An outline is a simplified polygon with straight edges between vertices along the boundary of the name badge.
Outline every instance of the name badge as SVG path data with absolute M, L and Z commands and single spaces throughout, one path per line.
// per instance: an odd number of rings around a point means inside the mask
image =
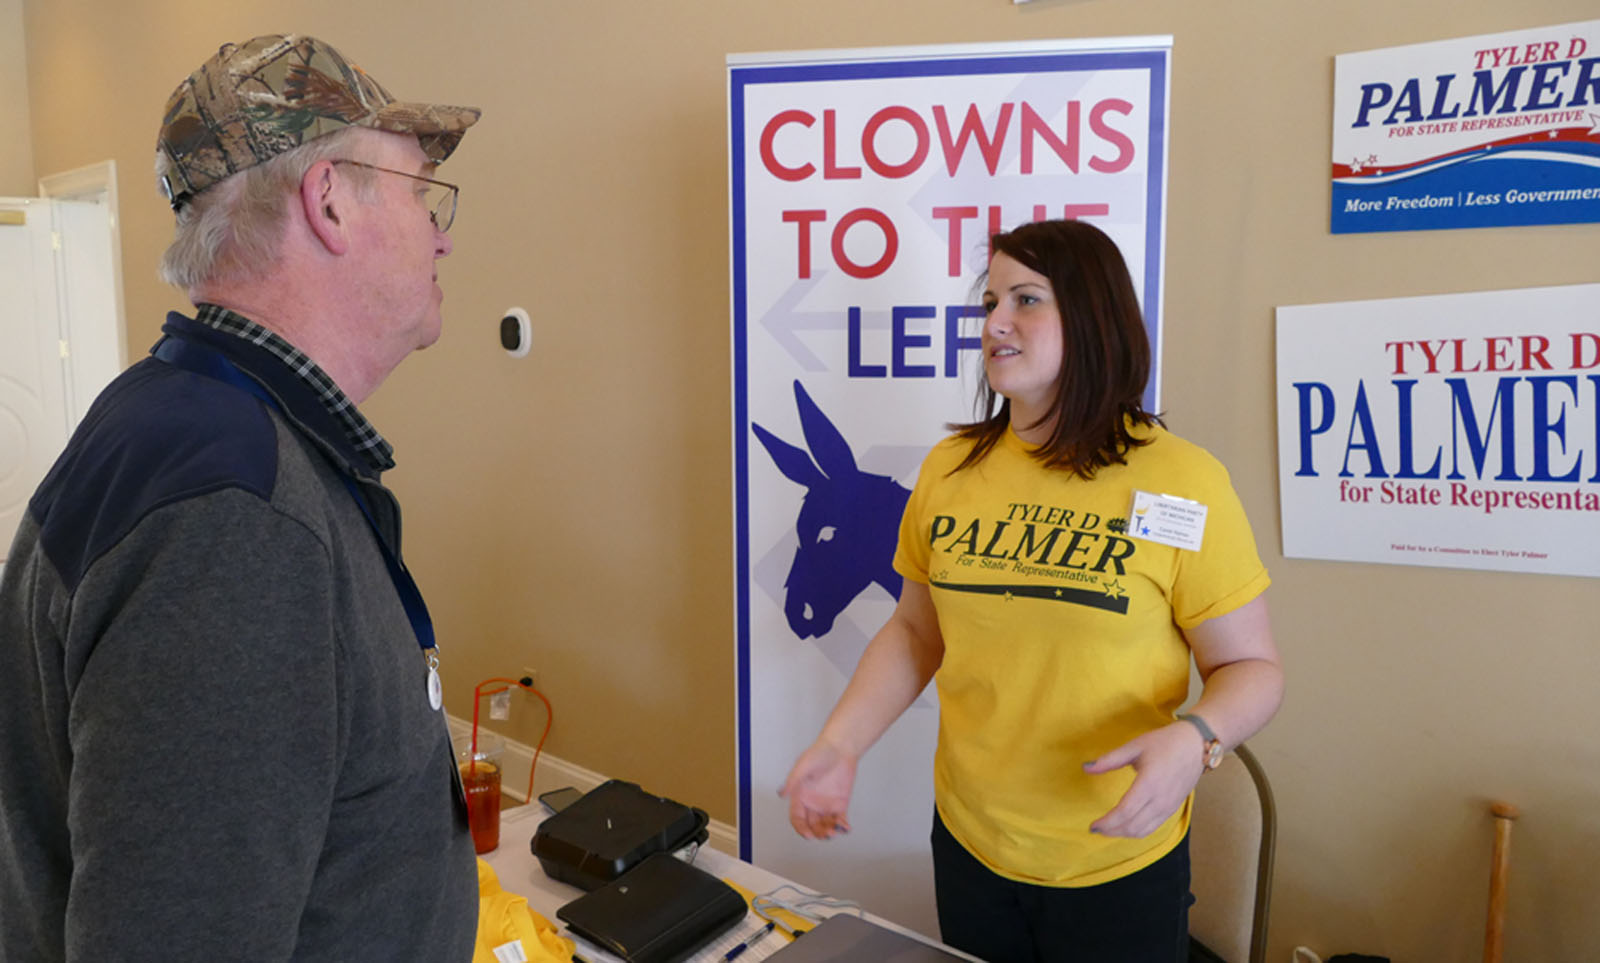
M 1202 543 L 1208 507 L 1199 502 L 1168 495 L 1135 490 L 1127 535 L 1148 541 L 1197 552 Z

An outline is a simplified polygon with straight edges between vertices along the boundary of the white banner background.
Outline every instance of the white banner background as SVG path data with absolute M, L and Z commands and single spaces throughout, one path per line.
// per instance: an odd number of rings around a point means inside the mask
M 796 837 L 776 792 L 794 759 L 818 733 L 869 639 L 891 613 L 896 595 L 870 577 L 888 568 L 900 511 L 923 457 L 952 420 L 969 420 L 979 367 L 976 280 L 986 263 L 988 233 L 1042 217 L 1080 216 L 1107 231 L 1122 249 L 1143 299 L 1158 363 L 1170 37 L 729 57 L 739 697 L 740 821 L 743 855 L 812 888 L 860 901 L 873 911 L 924 932 L 937 934 L 928 851 L 936 713 L 932 686 L 862 761 L 851 811 L 852 834 L 824 844 Z M 817 575 L 795 569 L 802 509 L 808 537 L 801 569 L 816 563 Z M 753 425 L 778 442 L 769 450 Z M 1146 403 L 1156 405 L 1154 374 Z
M 1600 285 L 1578 285 L 1280 308 L 1277 313 L 1280 484 L 1285 556 L 1600 577 Z

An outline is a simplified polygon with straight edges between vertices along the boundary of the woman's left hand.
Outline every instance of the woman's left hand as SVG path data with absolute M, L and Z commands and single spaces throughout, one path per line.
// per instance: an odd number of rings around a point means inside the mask
M 1175 813 L 1195 786 L 1203 771 L 1203 741 L 1195 727 L 1186 722 L 1179 721 L 1141 735 L 1085 765 L 1083 771 L 1094 776 L 1132 765 L 1136 773 L 1135 780 L 1114 808 L 1091 824 L 1090 831 L 1108 836 L 1140 838 L 1150 835 Z

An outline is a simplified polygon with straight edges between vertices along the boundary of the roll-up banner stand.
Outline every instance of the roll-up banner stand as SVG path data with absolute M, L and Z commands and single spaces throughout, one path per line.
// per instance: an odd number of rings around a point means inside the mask
M 860 901 L 870 910 L 926 933 L 936 933 L 929 850 L 937 696 L 932 685 L 861 761 L 847 836 L 823 843 L 799 839 L 777 794 L 792 762 L 814 739 L 872 635 L 892 612 L 901 584 L 891 565 L 900 514 L 923 457 L 952 421 L 971 420 L 980 367 L 981 279 L 991 234 L 1032 220 L 1064 217 L 1091 220 L 1119 244 L 1139 290 L 1155 355 L 1146 406 L 1158 411 L 1171 37 L 738 55 L 728 57 L 740 846 L 742 855 L 817 890 Z

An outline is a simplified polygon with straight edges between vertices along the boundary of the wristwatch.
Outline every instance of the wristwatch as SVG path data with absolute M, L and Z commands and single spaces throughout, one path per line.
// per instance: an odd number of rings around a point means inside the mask
M 1206 770 L 1214 770 L 1220 766 L 1224 753 L 1224 749 L 1220 740 L 1206 722 L 1200 716 L 1184 713 L 1179 713 L 1176 718 L 1189 723 L 1196 727 L 1205 741 L 1204 747 L 1203 765 Z

